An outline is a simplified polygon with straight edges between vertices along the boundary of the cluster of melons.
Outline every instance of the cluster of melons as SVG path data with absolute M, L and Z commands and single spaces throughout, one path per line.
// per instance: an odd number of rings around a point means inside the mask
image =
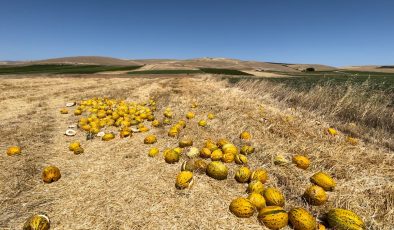
M 128 102 L 123 100 L 119 100 L 106 98 L 93 98 L 80 101 L 73 114 L 77 116 L 83 115 L 78 122 L 78 127 L 87 132 L 96 135 L 105 127 L 116 127 L 119 131 L 120 137 L 123 138 L 132 136 L 132 132 L 145 132 L 149 131 L 149 127 L 145 126 L 144 121 L 152 121 L 152 126 L 158 126 L 157 122 L 152 112 L 156 110 L 156 102 L 152 99 L 145 103 Z M 106 133 L 101 139 L 105 141 L 111 140 L 115 137 L 110 133 Z
M 182 172 L 178 176 L 176 182 L 176 187 L 180 189 L 191 187 L 189 186 L 181 185 L 185 181 L 192 183 L 192 173 L 197 172 L 204 173 L 210 177 L 219 180 L 225 180 L 228 176 L 228 168 L 226 164 L 234 162 L 241 165 L 247 165 L 247 155 L 252 153 L 255 151 L 254 147 L 247 145 L 242 146 L 240 151 L 238 147 L 226 139 L 220 139 L 216 142 L 210 139 L 205 141 L 203 148 L 199 149 L 195 147 L 192 147 L 193 141 L 187 138 L 182 138 L 179 142 L 179 148 L 188 148 L 186 155 L 190 159 L 184 162 L 181 168 Z M 269 178 L 264 170 L 256 170 L 252 174 L 247 167 L 242 167 L 236 175 L 236 180 L 240 182 L 247 182 L 251 178 L 265 182 Z M 245 137 L 242 133 L 240 136 L 241 139 L 249 139 L 252 137 L 247 133 Z M 211 162 L 207 162 L 206 158 L 211 160 Z M 182 171 L 188 171 L 191 173 L 185 173 Z
M 360 142 L 359 141 L 357 138 L 349 136 L 346 136 L 345 138 L 345 142 L 346 142 L 352 145 L 356 145 Z M 331 136 L 336 136 L 338 135 L 338 131 L 334 128 L 331 127 L 327 129 L 326 128 L 325 133 Z

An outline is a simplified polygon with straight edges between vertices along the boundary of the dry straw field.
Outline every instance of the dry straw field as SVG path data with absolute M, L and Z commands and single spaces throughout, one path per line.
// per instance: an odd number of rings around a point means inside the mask
M 265 229 L 264 225 L 258 221 L 256 212 L 252 218 L 239 218 L 229 211 L 229 204 L 237 197 L 247 197 L 247 183 L 239 183 L 233 178 L 240 165 L 228 162 L 228 176 L 226 180 L 216 180 L 204 174 L 194 173 L 194 185 L 189 189 L 180 190 L 175 187 L 175 179 L 187 156 L 182 154 L 180 161 L 174 164 L 167 164 L 163 158 L 163 151 L 167 148 L 175 148 L 182 137 L 192 138 L 195 147 L 201 149 L 207 139 L 216 140 L 225 138 L 240 148 L 243 143 L 238 136 L 245 130 L 253 137 L 247 142 L 255 148 L 255 152 L 247 156 L 249 169 L 264 168 L 270 177 L 264 186 L 278 188 L 284 195 L 286 212 L 295 207 L 303 207 L 320 221 L 325 213 L 332 208 L 340 208 L 352 210 L 360 216 L 368 229 L 393 229 L 394 217 L 394 156 L 385 146 L 360 139 L 353 145 L 346 141 L 346 135 L 340 132 L 335 137 L 326 133 L 330 125 L 324 116 L 299 109 L 290 108 L 287 104 L 277 101 L 261 88 L 257 92 L 255 87 L 247 84 L 231 85 L 210 75 L 167 77 L 140 77 L 117 78 L 104 75 L 93 75 L 89 77 L 67 76 L 48 77 L 43 75 L 32 78 L 1 78 L 0 83 L 0 130 L 1 143 L 0 168 L 0 229 L 21 229 L 26 220 L 33 214 L 45 212 L 51 220 L 51 229 Z M 133 133 L 132 137 L 120 138 L 118 134 L 114 139 L 107 142 L 97 137 L 92 140 L 86 140 L 86 133 L 78 129 L 76 136 L 70 137 L 63 134 L 68 126 L 77 123 L 79 118 L 73 114 L 75 107 L 67 114 L 60 113 L 66 102 L 83 100 L 96 97 L 104 97 L 143 102 L 153 98 L 156 102 L 155 118 L 162 121 L 165 109 L 170 107 L 174 114 L 173 123 L 185 119 L 186 127 L 180 131 L 178 137 L 168 137 L 169 126 L 152 127 L 150 121 L 143 122 L 150 130 L 144 133 Z M 327 192 L 329 199 L 323 206 L 312 206 L 303 200 L 302 195 L 311 184 L 310 177 L 318 171 L 324 171 L 333 177 L 337 185 L 333 191 Z M 60 170 L 62 178 L 52 183 L 43 183 L 42 170 L 49 165 L 56 165 Z M 290 160 L 296 154 L 307 156 L 312 163 L 306 171 L 296 167 Z M 85 151 L 77 156 L 69 151 L 69 144 L 78 139 Z M 16 144 L 23 150 L 19 155 L 7 156 L 6 149 Z M 144 144 L 144 138 L 151 133 L 157 137 L 157 142 L 151 145 Z M 289 163 L 282 165 L 274 165 L 274 159 L 281 154 Z M 147 157 L 151 147 L 157 147 L 161 152 L 155 157 Z M 196 117 L 188 120 L 184 116 L 189 111 L 195 112 Z M 207 127 L 202 127 L 197 124 L 202 118 L 207 120 Z M 206 119 L 208 113 L 214 113 L 215 119 Z M 292 229 L 288 226 L 282 229 Z

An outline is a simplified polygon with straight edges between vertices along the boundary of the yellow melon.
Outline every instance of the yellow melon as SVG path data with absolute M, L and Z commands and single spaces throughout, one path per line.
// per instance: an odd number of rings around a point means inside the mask
M 266 201 L 267 205 L 272 206 L 278 206 L 283 207 L 285 204 L 285 199 L 283 195 L 278 189 L 274 188 L 266 188 L 263 193 L 263 195 Z
M 155 147 L 153 148 L 151 148 L 148 153 L 149 158 L 150 157 L 154 157 L 159 154 L 159 149 Z
M 188 112 L 186 115 L 187 120 L 188 119 L 191 119 L 195 117 L 195 114 L 192 112 Z
M 177 189 L 183 189 L 190 188 L 193 184 L 193 173 L 189 171 L 181 171 L 177 176 L 176 180 L 175 185 Z
M 75 155 L 78 155 L 84 153 L 84 149 L 82 147 L 78 147 L 73 150 L 73 151 Z
M 316 205 L 317 206 L 325 204 L 327 202 L 328 198 L 327 194 L 324 189 L 319 186 L 315 185 L 312 185 L 306 190 L 303 196 L 308 203 L 312 205 Z
M 255 208 L 254 206 L 248 199 L 239 197 L 239 198 L 234 199 L 231 203 L 229 208 L 232 213 L 236 216 L 242 218 L 249 218 L 249 217 L 253 216 L 254 212 L 255 212 Z
M 222 147 L 222 148 L 224 154 L 229 153 L 233 154 L 234 155 L 238 154 L 238 150 L 236 146 L 230 143 L 226 143 L 228 144 L 224 144 Z
M 161 124 L 159 120 L 153 120 L 151 124 L 153 127 L 159 127 Z
M 102 138 L 103 141 L 109 141 L 115 138 L 115 135 L 112 133 L 107 133 L 103 135 Z
M 281 207 L 277 206 L 269 206 L 262 208 L 259 212 L 258 216 L 258 220 L 267 228 L 275 230 L 280 229 L 288 225 L 288 215 L 286 211 Z
M 171 150 L 165 152 L 164 154 L 164 158 L 167 163 L 171 164 L 175 163 L 179 161 L 180 155 L 178 153 L 171 149 Z
M 236 156 L 232 153 L 226 152 L 228 153 L 224 153 L 222 157 L 222 161 L 225 163 L 230 163 L 234 162 L 235 157 Z
M 59 168 L 58 168 L 55 166 L 48 166 L 43 170 L 42 174 L 42 178 L 45 183 L 51 183 L 57 181 L 61 178 L 61 174 Z
M 238 164 L 242 164 L 240 165 L 244 164 L 247 164 L 248 161 L 246 156 L 242 154 L 237 154 L 235 157 L 235 162 Z
M 333 128 L 328 128 L 327 131 L 328 134 L 332 136 L 334 136 L 338 134 L 337 130 Z
M 23 230 L 49 230 L 50 228 L 50 221 L 49 217 L 45 214 L 44 213 L 40 213 L 40 214 L 33 215 L 27 219 L 23 226 Z
M 207 116 L 207 118 L 211 120 L 215 118 L 215 115 L 213 113 L 209 113 Z
M 206 173 L 206 170 L 208 165 L 206 161 L 201 159 L 197 159 L 196 161 L 195 159 L 195 171 L 201 173 Z
M 146 136 L 144 140 L 144 144 L 153 144 L 157 142 L 157 140 L 156 136 L 152 135 L 147 135 L 149 136 Z
M 10 156 L 17 155 L 21 153 L 21 148 L 18 146 L 10 146 L 7 150 L 7 152 L 6 152 L 8 156 Z
M 128 137 L 132 135 L 130 130 L 126 129 L 124 129 L 120 131 L 120 137 L 123 138 Z
M 358 139 L 348 136 L 347 136 L 345 140 L 346 140 L 346 142 L 352 145 L 357 145 L 358 143 Z
M 264 184 L 265 183 L 267 182 L 268 178 L 268 174 L 266 170 L 262 169 L 256 169 L 251 175 L 251 180 L 257 180 Z
M 248 145 L 244 145 L 243 147 L 242 145 L 241 151 L 240 149 L 241 154 L 248 155 L 252 153 L 254 153 L 255 149 L 254 147 Z
M 73 151 L 77 148 L 81 146 L 80 143 L 81 142 L 75 141 L 69 144 L 69 150 L 72 151 Z
M 215 179 L 219 180 L 223 180 L 227 178 L 228 173 L 228 169 L 226 165 L 219 161 L 213 161 L 209 163 L 206 170 L 207 175 Z
M 277 165 L 278 165 L 282 166 L 287 164 L 290 162 L 282 155 L 277 155 L 274 159 L 274 164 Z
M 207 126 L 207 122 L 204 120 L 200 120 L 198 123 L 198 125 L 202 127 L 206 127 Z
M 217 143 L 217 146 L 221 148 L 226 144 L 230 143 L 227 139 L 221 138 L 223 139 L 219 139 Z
M 240 139 L 246 140 L 250 140 L 252 138 L 250 133 L 246 131 L 243 131 L 240 135 Z
M 248 199 L 256 208 L 257 210 L 261 210 L 260 209 L 265 207 L 266 206 L 266 202 L 263 196 L 259 193 L 251 193 L 250 195 L 249 193 Z
M 310 161 L 307 157 L 300 155 L 297 155 L 293 156 L 292 160 L 294 164 L 296 164 L 297 167 L 303 169 L 307 169 L 310 165 Z
M 223 154 L 222 150 L 218 149 L 214 151 L 213 151 L 211 155 L 211 160 L 214 161 L 218 161 L 222 159 L 223 155 Z
M 317 226 L 318 226 L 316 221 L 314 217 L 306 210 L 302 208 L 292 208 L 288 214 L 290 223 L 295 230 L 316 230 Z
M 323 172 L 319 172 L 315 174 L 310 178 L 310 180 L 311 182 L 321 187 L 325 190 L 327 191 L 331 191 L 335 188 L 336 184 L 336 183 L 333 178 L 329 175 Z
M 200 152 L 200 157 L 203 158 L 210 158 L 211 156 L 211 150 L 208 148 L 202 148 Z
M 363 221 L 358 215 L 353 212 L 352 211 L 343 209 L 335 208 L 336 209 L 332 209 L 327 213 L 326 218 L 327 222 L 331 228 L 341 230 L 362 230 L 366 229 L 366 227 Z
M 264 190 L 264 186 L 260 181 L 256 180 L 252 180 L 248 185 L 247 190 L 248 193 L 262 193 Z
M 250 177 L 251 173 L 250 169 L 247 167 L 240 167 L 237 171 L 235 175 L 236 182 L 237 181 L 241 183 L 245 183 L 248 182 Z

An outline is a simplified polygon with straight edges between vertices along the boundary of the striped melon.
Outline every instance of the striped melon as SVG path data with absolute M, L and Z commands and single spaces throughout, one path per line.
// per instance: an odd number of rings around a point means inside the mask
M 337 209 L 332 209 L 327 213 L 326 218 L 329 225 L 329 227 L 339 230 L 361 230 L 366 229 L 366 227 L 364 223 L 360 217 L 352 211 L 343 209 L 335 208 Z
M 263 209 L 266 205 L 266 203 L 264 197 L 259 193 L 252 193 L 248 196 L 248 199 L 259 211 L 262 207 Z
M 40 213 L 32 216 L 25 222 L 23 226 L 23 230 L 49 230 L 50 228 L 50 221 L 49 217 L 45 214 L 44 213 Z
M 247 167 L 240 167 L 236 173 L 235 176 L 236 181 L 240 183 L 244 183 L 248 182 L 250 177 L 251 173 L 250 169 Z
M 266 170 L 262 169 L 258 169 L 254 171 L 251 176 L 250 180 L 259 180 L 260 182 L 264 184 L 268 179 L 268 174 Z
M 255 210 L 255 208 L 254 206 L 248 199 L 244 198 L 235 198 L 231 203 L 229 208 L 232 213 L 236 216 L 242 218 L 246 218 L 250 217 L 254 214 Z
M 227 178 L 228 173 L 228 169 L 226 165 L 221 162 L 217 161 L 213 161 L 207 165 L 206 174 L 211 177 L 218 180 L 223 180 Z
M 327 193 L 326 193 L 324 189 L 319 186 L 315 185 L 312 185 L 306 190 L 303 196 L 309 204 L 319 206 L 319 205 L 323 205 L 328 199 Z
M 285 199 L 283 195 L 278 189 L 274 188 L 268 188 L 264 190 L 263 195 L 266 201 L 267 205 L 272 206 L 278 206 L 283 207 L 285 204 Z
M 257 180 L 254 180 L 250 182 L 248 186 L 247 191 L 249 193 L 259 193 L 261 194 L 264 190 L 264 186 L 261 182 Z
M 302 208 L 294 208 L 292 209 L 291 209 L 288 215 L 289 215 L 289 221 L 294 229 L 297 230 L 315 230 L 317 227 L 317 223 L 314 217 L 306 210 Z
M 331 191 L 335 188 L 336 184 L 336 183 L 333 178 L 329 175 L 323 172 L 319 172 L 315 174 L 310 178 L 310 180 L 311 182 L 321 187 L 325 190 L 327 191 Z
M 288 225 L 288 215 L 286 211 L 282 208 L 277 206 L 268 206 L 263 208 L 259 211 L 258 218 L 258 220 L 267 228 L 275 230 L 280 229 Z

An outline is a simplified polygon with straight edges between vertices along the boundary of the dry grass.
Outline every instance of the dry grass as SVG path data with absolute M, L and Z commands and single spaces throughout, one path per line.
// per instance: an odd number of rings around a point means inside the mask
M 206 76 L 191 78 L 46 78 L 0 79 L 0 88 L 9 89 L 0 104 L 1 128 L 0 183 L 0 228 L 20 229 L 27 216 L 44 210 L 51 217 L 53 229 L 253 229 L 262 228 L 255 217 L 247 219 L 237 218 L 227 210 L 232 199 L 238 196 L 246 196 L 245 185 L 237 183 L 233 178 L 237 166 L 231 163 L 229 178 L 225 181 L 216 181 L 204 175 L 196 175 L 196 185 L 190 190 L 180 191 L 175 189 L 174 182 L 182 161 L 174 165 L 166 164 L 161 155 L 155 158 L 146 157 L 150 146 L 142 144 L 145 134 L 135 134 L 132 138 L 114 140 L 105 143 L 97 139 L 88 142 L 80 131 L 75 138 L 68 138 L 62 134 L 68 125 L 75 122 L 74 115 L 61 115 L 58 110 L 68 101 L 84 99 L 95 96 L 106 96 L 141 101 L 156 96 L 158 105 L 157 117 L 161 118 L 164 107 L 172 107 L 177 119 L 183 118 L 185 113 L 190 110 L 190 104 L 196 100 L 200 106 L 194 110 L 198 117 L 188 122 L 187 127 L 180 135 L 193 137 L 196 146 L 201 147 L 205 138 L 227 138 L 239 144 L 238 135 L 242 130 L 251 131 L 256 152 L 249 159 L 251 168 L 264 167 L 270 172 L 269 186 L 276 186 L 286 195 L 286 210 L 296 206 L 304 206 L 318 217 L 332 207 L 351 208 L 363 218 L 370 229 L 391 229 L 394 218 L 393 155 L 378 145 L 362 142 L 355 147 L 344 142 L 344 136 L 328 137 L 322 131 L 329 126 L 323 117 L 316 115 L 305 116 L 302 111 L 288 108 L 285 104 L 273 100 L 264 93 L 255 94 L 240 87 L 229 87 L 226 83 Z M 329 202 L 321 207 L 308 207 L 300 197 L 309 184 L 309 177 L 318 170 L 329 171 L 337 181 L 338 188 L 329 194 Z M 281 167 L 271 164 L 275 154 L 282 154 L 289 158 L 296 153 L 301 153 L 310 157 L 313 164 L 306 172 L 291 165 Z M 48 164 L 58 165 L 63 177 L 57 182 L 45 185 L 41 180 L 41 170 Z M 178 140 L 167 136 L 167 128 L 154 128 L 149 132 L 158 135 L 158 149 L 176 146 Z M 74 155 L 67 150 L 68 144 L 75 139 L 80 140 L 86 152 L 81 155 Z M 7 146 L 17 144 L 23 146 L 23 154 L 10 158 L 4 153 Z M 205 128 L 198 127 L 197 122 L 209 112 L 213 112 L 218 117 Z
M 372 90 L 367 80 L 364 84 L 357 84 L 349 82 L 340 84 L 328 82 L 324 84 L 319 84 L 313 87 L 309 90 L 299 90 L 293 87 L 287 87 L 283 84 L 274 83 L 267 81 L 248 81 L 246 80 L 239 83 L 237 86 L 254 94 L 268 96 L 285 103 L 291 107 L 301 109 L 307 114 L 315 113 L 319 116 L 324 116 L 326 121 L 329 121 L 331 125 L 349 135 L 354 137 L 361 138 L 370 142 L 382 144 L 392 150 L 394 150 L 394 92 L 387 90 Z

